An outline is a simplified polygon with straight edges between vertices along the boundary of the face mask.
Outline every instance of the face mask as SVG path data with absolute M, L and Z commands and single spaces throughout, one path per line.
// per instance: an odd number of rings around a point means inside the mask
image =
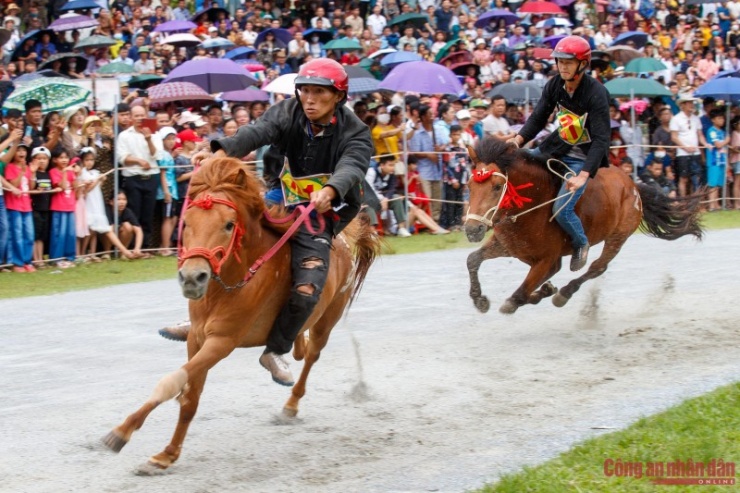
M 665 157 L 666 156 L 666 152 L 662 151 L 656 151 L 654 154 L 655 157 L 659 159 L 661 159 Z
M 177 62 L 175 61 L 170 61 L 169 63 L 169 67 L 173 68 L 177 66 Z
M 381 114 L 377 116 L 377 120 L 379 124 L 385 125 L 389 123 L 390 119 L 390 115 L 386 113 L 387 114 Z
M 319 37 L 315 36 L 311 38 L 311 42 L 314 43 L 318 43 L 319 41 Z
M 612 146 L 619 146 L 621 145 L 621 141 L 619 140 L 612 140 L 611 143 Z
M 122 40 L 123 38 L 123 34 L 121 33 L 115 33 L 113 37 L 117 40 Z
M 718 31 L 712 31 L 712 35 L 715 36 L 719 36 L 720 34 L 720 32 Z

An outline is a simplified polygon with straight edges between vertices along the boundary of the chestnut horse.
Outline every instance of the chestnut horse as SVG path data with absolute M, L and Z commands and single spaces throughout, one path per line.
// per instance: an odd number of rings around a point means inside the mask
M 275 207 L 267 214 L 258 179 L 236 159 L 220 158 L 203 165 L 192 178 L 188 195 L 189 206 L 184 213 L 184 227 L 178 276 L 184 296 L 188 298 L 191 327 L 187 340 L 188 362 L 177 370 L 161 379 L 148 400 L 104 438 L 104 444 L 117 453 L 144 423 L 149 413 L 162 403 L 176 397 L 180 398 L 179 419 L 172 439 L 162 452 L 151 457 L 139 472 L 150 473 L 169 467 L 178 459 L 188 427 L 195 415 L 208 371 L 238 347 L 265 346 L 267 336 L 280 309 L 287 300 L 291 286 L 290 249 L 287 245 L 275 250 L 276 244 L 295 221 L 272 219 L 273 215 L 285 212 Z M 367 272 L 380 250 L 380 239 L 365 219 L 358 217 L 334 240 L 328 277 L 319 302 L 294 344 L 293 353 L 296 360 L 306 359 L 303 369 L 283 409 L 283 415 L 289 418 L 296 416 L 300 399 L 304 396 L 308 374 L 327 342 L 332 329 L 361 288 Z
M 673 240 L 689 234 L 701 239 L 703 232 L 698 220 L 700 196 L 696 195 L 685 199 L 670 199 L 655 189 L 643 184 L 636 185 L 625 172 L 616 167 L 602 168 L 588 184 L 576 207 L 576 212 L 583 224 L 590 246 L 604 242 L 602 254 L 589 267 L 586 273 L 574 279 L 558 291 L 548 280 L 561 269 L 561 257 L 572 254 L 571 240 L 552 217 L 552 203 L 560 189 L 562 178 L 549 170 L 546 159 L 494 138 L 488 138 L 469 150 L 474 167 L 470 183 L 470 206 L 465 225 L 466 234 L 470 242 L 480 242 L 489 228 L 493 227 L 494 233 L 482 247 L 469 255 L 467 262 L 470 279 L 470 295 L 478 311 L 485 312 L 491 307 L 488 298 L 482 294 L 478 271 L 482 261 L 500 257 L 514 257 L 531 266 L 525 280 L 500 308 L 500 312 L 510 314 L 525 304 L 537 304 L 543 298 L 554 295 L 553 304 L 562 308 L 586 280 L 598 277 L 606 271 L 609 263 L 619 252 L 625 242 L 638 228 L 656 238 Z M 555 171 L 564 176 L 565 170 L 560 163 Z

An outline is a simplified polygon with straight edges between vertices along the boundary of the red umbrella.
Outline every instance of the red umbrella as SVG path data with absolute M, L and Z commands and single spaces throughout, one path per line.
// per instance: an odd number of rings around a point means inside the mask
M 201 106 L 208 103 L 213 102 L 213 97 L 208 94 L 205 90 L 193 83 L 187 82 L 166 82 L 153 86 L 148 89 L 151 105 L 163 105 L 170 102 L 177 102 L 181 106 L 191 107 L 192 106 Z
M 535 48 L 534 47 L 533 54 L 534 58 L 539 59 L 551 59 L 553 50 L 549 48 L 539 47 Z
M 549 1 L 539 0 L 532 0 L 527 2 L 526 2 L 518 9 L 518 13 L 548 14 L 563 14 L 564 12 L 561 7 L 554 3 Z

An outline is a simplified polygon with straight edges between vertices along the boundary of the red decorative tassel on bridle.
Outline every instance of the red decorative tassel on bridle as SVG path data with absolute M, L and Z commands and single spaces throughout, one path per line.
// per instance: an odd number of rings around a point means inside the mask
M 533 186 L 532 181 L 524 184 L 516 186 L 509 185 L 501 202 L 500 206 L 502 209 L 521 208 L 527 203 L 531 203 L 533 199 L 519 195 L 518 191 Z

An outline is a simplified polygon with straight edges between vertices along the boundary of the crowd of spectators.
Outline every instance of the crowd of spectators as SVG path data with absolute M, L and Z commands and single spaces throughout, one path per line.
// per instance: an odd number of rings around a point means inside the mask
M 707 209 L 718 209 L 722 185 L 730 183 L 726 196 L 740 209 L 740 182 L 740 112 L 731 102 L 692 98 L 692 92 L 721 71 L 740 71 L 740 0 L 692 5 L 662 0 L 559 0 L 563 14 L 520 14 L 521 2 L 480 0 L 262 1 L 119 0 L 108 4 L 101 0 L 101 8 L 62 12 L 65 2 L 30 1 L 22 9 L 12 2 L 2 8 L 4 33 L 2 81 L 9 83 L 44 66 L 70 78 L 92 78 L 108 63 L 119 62 L 132 66 L 135 75 L 150 75 L 149 82 L 129 88 L 129 75 L 120 78 L 120 102 L 116 113 L 75 106 L 62 112 L 47 112 L 40 101 L 26 101 L 25 112 L 4 109 L 0 143 L 0 174 L 5 197 L 0 208 L 0 264 L 17 272 L 31 272 L 51 258 L 60 267 L 74 267 L 74 261 L 96 261 L 114 245 L 129 259 L 148 257 L 147 248 L 171 256 L 173 234 L 192 170 L 189 158 L 211 139 L 235 134 L 239 127 L 254 123 L 271 103 L 288 96 L 272 95 L 270 101 L 235 103 L 218 100 L 207 107 L 153 106 L 145 89 L 188 60 L 223 56 L 229 48 L 180 47 L 162 43 L 167 34 L 155 31 L 163 22 L 191 20 L 197 25 L 189 32 L 202 40 L 224 38 L 232 46 L 254 48 L 239 63 L 248 63 L 263 87 L 281 75 L 297 72 L 301 64 L 315 57 L 330 57 L 348 66 L 359 65 L 379 80 L 390 70 L 382 65 L 383 53 L 411 51 L 424 60 L 441 63 L 457 73 L 465 89 L 460 94 L 406 95 L 383 92 L 351 95 L 348 103 L 371 130 L 377 154 L 367 178 L 368 204 L 385 229 L 402 237 L 423 229 L 438 235 L 460 227 L 464 217 L 470 163 L 464 148 L 487 136 L 511 138 L 523 123 L 536 98 L 525 101 L 490 94 L 497 86 L 527 82 L 541 86 L 557 72 L 549 53 L 558 35 L 583 35 L 594 51 L 592 74 L 603 82 L 624 76 L 629 54 L 659 59 L 666 69 L 634 76 L 653 78 L 673 95 L 637 100 L 615 98 L 611 105 L 612 133 L 611 161 L 667 195 L 687 195 L 707 185 L 713 191 Z M 43 30 L 55 19 L 80 14 L 96 20 L 98 25 L 86 29 L 57 32 Z M 53 55 L 74 51 L 75 43 L 94 34 L 115 39 L 114 46 L 79 50 L 80 55 L 45 64 Z M 475 24 L 483 14 L 493 9 L 508 9 L 517 19 Z M 360 49 L 338 51 L 325 48 L 328 41 L 344 38 L 359 43 Z M 620 33 L 642 32 L 622 50 L 609 50 Z M 114 197 L 113 155 L 121 165 L 120 194 Z M 267 148 L 245 157 L 260 173 Z M 408 23 L 396 22 L 400 15 L 427 14 Z M 118 211 L 119 229 L 113 232 L 114 211 Z M 287 29 L 289 39 L 268 30 Z M 402 151 L 409 151 L 406 168 Z M 114 113 L 119 134 L 114 136 Z

